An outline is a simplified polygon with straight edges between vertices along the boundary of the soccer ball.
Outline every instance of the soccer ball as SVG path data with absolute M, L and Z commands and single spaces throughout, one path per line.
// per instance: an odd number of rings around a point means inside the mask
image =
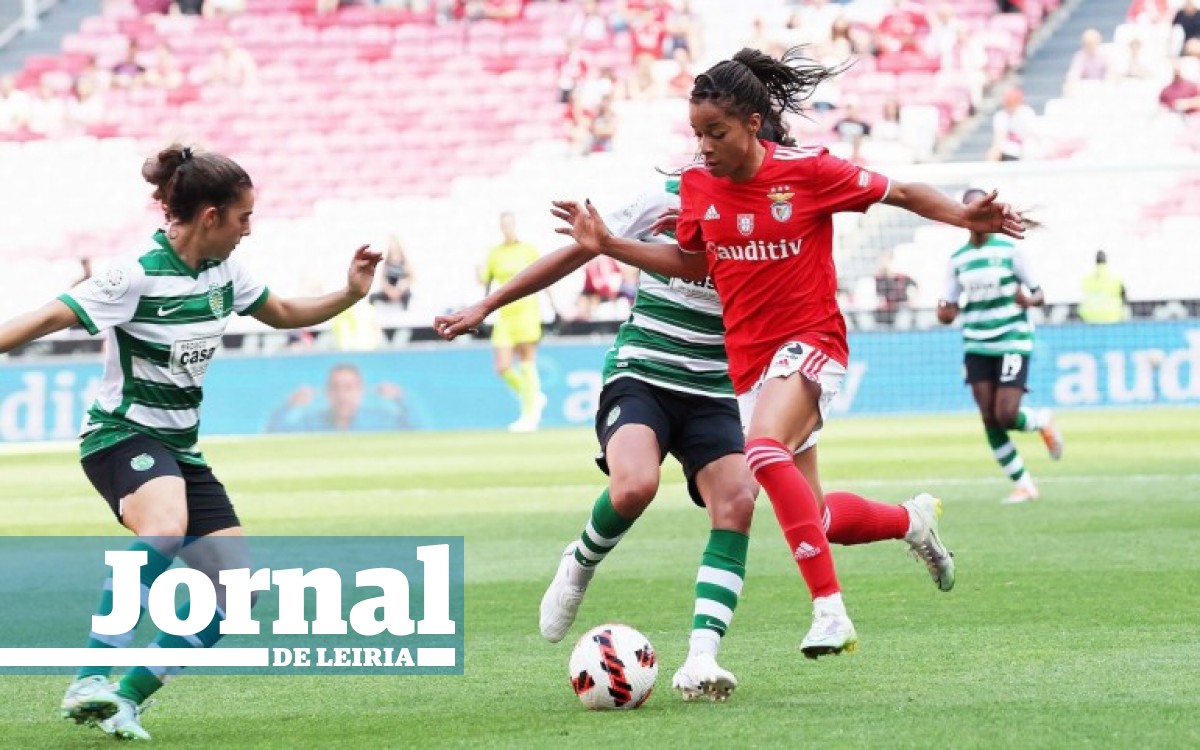
M 583 704 L 590 710 L 635 709 L 642 705 L 650 695 L 657 677 L 658 665 L 653 647 L 643 634 L 631 627 L 620 624 L 605 624 L 594 628 L 583 635 L 573 649 L 569 663 L 569 675 L 572 687 Z

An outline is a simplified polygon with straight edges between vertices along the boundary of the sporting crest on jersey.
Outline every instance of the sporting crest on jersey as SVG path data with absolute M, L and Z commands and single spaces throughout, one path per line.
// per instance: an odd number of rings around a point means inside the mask
M 225 311 L 224 306 L 224 297 L 223 288 L 218 283 L 210 283 L 207 296 L 208 302 L 211 310 L 217 318 L 222 318 Z
M 767 196 L 772 202 L 770 209 L 773 217 L 780 222 L 787 222 L 792 217 L 793 209 L 791 202 L 794 193 L 789 186 L 772 187 Z
M 754 214 L 738 214 L 737 219 L 737 230 L 744 236 L 748 236 L 752 234 L 754 229 Z

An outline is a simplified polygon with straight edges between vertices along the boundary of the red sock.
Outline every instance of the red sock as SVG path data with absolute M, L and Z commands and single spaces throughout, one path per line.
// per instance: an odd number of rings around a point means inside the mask
M 766 438 L 757 438 L 746 443 L 746 457 L 750 470 L 769 497 L 779 524 L 813 598 L 828 596 L 840 592 L 832 556 L 822 524 L 815 495 L 794 463 L 792 455 L 781 442 Z
M 825 495 L 826 517 L 825 531 L 830 542 L 843 545 L 854 545 L 892 539 L 903 539 L 909 530 L 910 518 L 907 509 L 901 505 L 887 504 L 869 500 L 850 492 L 834 492 Z

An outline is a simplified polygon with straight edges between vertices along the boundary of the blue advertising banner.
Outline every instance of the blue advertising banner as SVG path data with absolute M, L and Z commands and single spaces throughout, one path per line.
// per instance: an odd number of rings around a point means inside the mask
M 484 345 L 434 345 L 385 352 L 332 354 L 219 355 L 206 378 L 202 430 L 205 435 L 237 435 L 286 432 L 481 429 L 503 428 L 519 416 L 516 398 L 493 372 L 491 351 Z M 1163 404 L 1200 405 L 1200 321 L 1126 323 L 1106 326 L 1063 325 L 1038 328 L 1029 379 L 1031 404 L 1064 408 Z M 975 408 L 962 381 L 962 349 L 958 330 L 941 329 L 925 331 L 853 333 L 850 370 L 834 409 L 848 414 L 966 411 Z M 99 384 L 99 363 L 44 362 L 0 364 L 0 442 L 72 439 Z M 539 348 L 538 363 L 543 390 L 549 398 L 542 426 L 591 425 L 601 384 L 601 370 L 606 343 L 547 343 Z
M 86 665 L 105 675 L 117 668 L 145 667 L 161 679 L 183 670 L 212 674 L 464 674 L 464 537 L 254 537 L 150 538 L 74 537 L 6 537 L 0 549 L 0 562 L 10 573 L 0 585 L 0 674 L 69 674 Z

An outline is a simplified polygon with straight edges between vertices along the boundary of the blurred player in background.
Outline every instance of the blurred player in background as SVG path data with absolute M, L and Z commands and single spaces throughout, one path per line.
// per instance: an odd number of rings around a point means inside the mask
M 1024 408 L 1020 404 L 1026 389 L 1029 362 L 1033 349 L 1033 328 L 1028 318 L 1027 308 L 1044 304 L 1044 294 L 1023 252 L 1011 239 L 972 229 L 968 242 L 952 254 L 949 264 L 945 292 L 938 306 L 938 319 L 945 324 L 952 323 L 962 312 L 965 377 L 980 411 L 989 444 L 998 463 L 1015 485 L 1004 503 L 1019 503 L 1037 499 L 1039 492 L 1008 431 L 1039 431 L 1053 460 L 1060 459 L 1064 444 L 1050 411 Z M 983 190 L 970 189 L 962 197 L 967 205 L 986 195 Z
M 731 377 L 747 429 L 746 453 L 751 472 L 766 492 L 813 599 L 814 620 L 800 647 L 808 658 L 854 649 L 858 638 L 843 603 L 822 516 L 826 509 L 794 457 L 810 448 L 845 377 L 848 358 L 845 323 L 836 302 L 836 273 L 832 257 L 832 215 L 841 211 L 863 211 L 880 200 L 932 219 L 972 229 L 1020 234 L 1020 221 L 992 194 L 964 207 L 927 186 L 897 183 L 830 155 L 824 148 L 795 148 L 759 138 L 786 133 L 783 111 L 797 112 L 817 85 L 840 72 L 814 63 L 792 49 L 780 60 L 748 48 L 697 77 L 690 99 L 690 117 L 704 163 L 683 170 L 677 246 L 654 245 L 613 237 L 591 203 L 555 202 L 555 213 L 571 226 L 556 231 L 572 235 L 580 245 L 657 274 L 699 280 L 711 277 L 722 301 Z M 905 508 L 863 501 L 845 515 L 859 542 L 904 536 L 910 521 Z M 949 554 L 938 544 L 939 563 L 948 564 Z M 931 515 L 941 508 L 938 500 L 927 498 Z
M 147 555 L 140 582 L 147 589 L 178 555 L 213 579 L 218 607 L 212 622 L 193 637 L 158 634 L 153 646 L 167 648 L 211 647 L 219 640 L 225 593 L 216 576 L 220 569 L 247 566 L 249 557 L 242 529 L 228 495 L 197 448 L 203 376 L 219 348 L 231 314 L 249 315 L 274 328 L 306 327 L 325 322 L 367 295 L 381 256 L 362 245 L 352 257 L 345 288 L 317 298 L 286 299 L 273 295 L 231 256 L 241 239 L 250 234 L 255 192 L 250 177 L 236 162 L 224 156 L 173 144 L 146 162 L 142 171 L 164 211 L 167 228 L 156 233 L 145 251 L 126 255 L 41 308 L 0 324 L 0 354 L 78 323 L 94 335 L 105 331 L 106 353 L 99 392 L 82 428 L 81 457 L 84 471 L 122 525 L 139 537 L 129 549 Z M 132 668 L 117 684 L 109 684 L 110 667 L 84 666 L 66 692 L 60 714 L 79 723 L 99 722 L 103 730 L 121 739 L 150 739 L 139 718 L 145 700 L 181 669 L 173 666 Z M 88 649 L 127 648 L 135 637 L 133 629 L 119 637 L 90 633 Z M 106 582 L 96 614 L 108 614 L 113 608 L 112 578 Z M 178 617 L 187 620 L 188 602 L 183 603 Z
M 536 361 L 536 349 L 542 335 L 541 315 L 536 296 L 516 301 L 500 309 L 491 335 L 495 371 L 517 396 L 520 404 L 520 417 L 508 426 L 514 432 L 532 432 L 537 430 L 547 398 L 541 391 Z M 499 216 L 503 242 L 490 250 L 480 276 L 486 290 L 505 284 L 519 272 L 537 260 L 539 255 L 535 246 L 518 240 L 514 213 L 504 212 Z M 518 364 L 514 367 L 514 354 Z

